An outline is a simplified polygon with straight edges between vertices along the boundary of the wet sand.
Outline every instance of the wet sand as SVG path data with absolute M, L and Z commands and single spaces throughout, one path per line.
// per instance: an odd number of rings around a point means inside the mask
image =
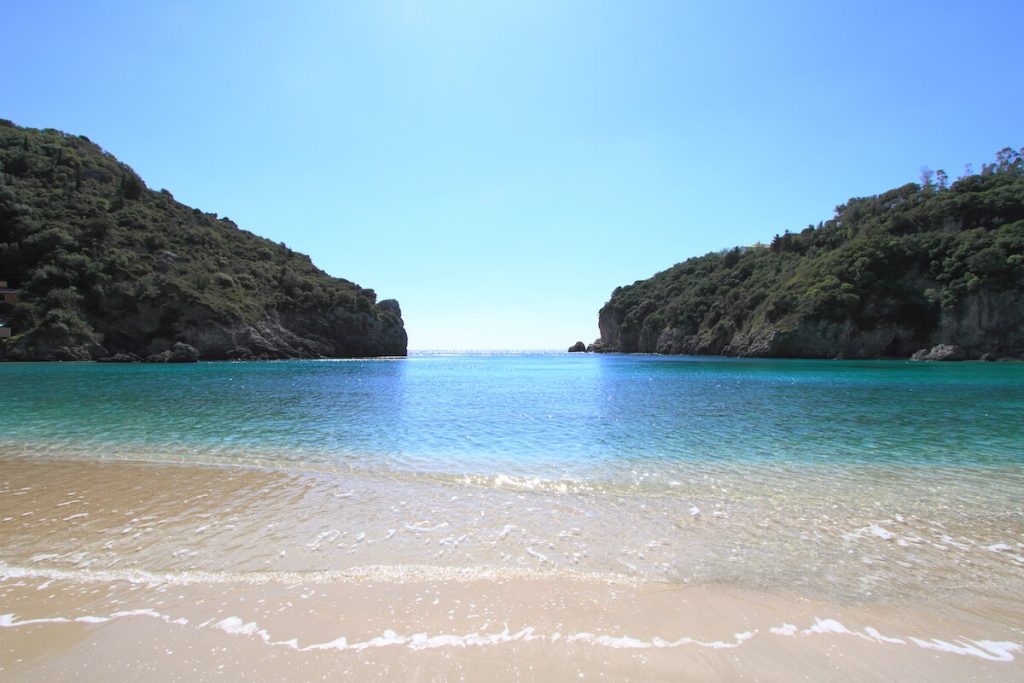
M 857 609 L 726 587 L 615 586 L 598 583 L 518 578 L 497 580 L 358 583 L 185 586 L 6 579 L 0 592 L 6 613 L 0 635 L 0 665 L 5 676 L 27 680 L 97 678 L 176 680 L 218 674 L 255 680 L 310 679 L 357 673 L 362 679 L 449 680 L 494 676 L 530 680 L 598 679 L 603 680 L 792 680 L 798 678 L 868 680 L 1019 680 L 1023 672 L 1020 647 L 983 639 L 999 623 L 952 624 L 938 608 L 906 604 Z M 958 636 L 949 641 L 931 636 L 951 633 Z
M 384 482 L 329 473 L 307 474 L 246 468 L 28 458 L 7 454 L 0 459 L 0 677 L 16 680 L 124 679 L 175 680 L 228 676 L 259 680 L 335 678 L 348 673 L 361 680 L 476 680 L 486 677 L 519 680 L 768 680 L 1020 680 L 1024 675 L 1024 569 L 1019 561 L 1022 526 L 1015 515 L 955 523 L 959 510 L 938 519 L 951 543 L 966 546 L 969 534 L 978 544 L 951 556 L 922 543 L 899 547 L 893 528 L 850 519 L 854 534 L 838 532 L 823 545 L 822 554 L 855 551 L 860 565 L 894 565 L 893 581 L 860 583 L 857 591 L 834 590 L 835 578 L 800 575 L 785 582 L 786 567 L 669 580 L 656 558 L 718 568 L 716 534 L 729 534 L 729 527 L 699 526 L 684 499 L 668 515 L 675 523 L 641 528 L 634 548 L 612 522 L 621 512 L 610 498 L 473 489 L 449 485 Z M 774 548 L 740 558 L 748 562 L 800 562 L 801 547 L 783 548 L 787 535 L 760 529 Z M 936 589 L 904 590 L 926 571 Z M 869 541 L 883 549 L 859 558 Z M 805 533 L 824 535 L 823 527 L 810 525 Z M 506 530 L 517 514 L 523 528 Z M 929 554 L 952 558 L 947 568 Z M 618 561 L 624 556 L 635 560 L 633 570 Z M 509 505 L 507 518 L 490 510 Z

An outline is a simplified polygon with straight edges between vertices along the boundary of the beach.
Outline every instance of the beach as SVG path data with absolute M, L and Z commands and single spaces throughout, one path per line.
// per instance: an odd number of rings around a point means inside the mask
M 550 559 L 538 560 L 540 541 L 497 529 L 490 542 L 511 560 L 473 564 L 471 555 L 487 544 L 481 531 L 455 545 L 471 524 L 457 505 L 443 507 L 441 500 L 475 493 L 469 488 L 431 482 L 418 491 L 420 508 L 406 512 L 410 501 L 389 500 L 407 522 L 396 530 L 379 509 L 363 518 L 349 512 L 374 496 L 373 482 L 330 474 L 303 475 L 257 468 L 19 458 L 5 454 L 0 510 L 3 563 L 0 567 L 0 664 L 5 675 L 19 680 L 68 679 L 81 676 L 172 680 L 219 673 L 265 681 L 283 677 L 317 679 L 352 673 L 363 679 L 450 680 L 488 675 L 525 680 L 601 679 L 786 680 L 804 676 L 886 681 L 894 675 L 931 680 L 1016 680 L 1022 673 L 1021 626 L 1021 547 L 978 549 L 970 563 L 991 558 L 993 583 L 978 582 L 973 570 L 950 561 L 944 581 L 908 593 L 879 586 L 877 599 L 853 591 L 829 595 L 826 582 L 811 590 L 738 582 L 674 581 L 622 572 L 588 559 L 581 569 L 564 561 L 580 543 L 572 540 L 540 546 Z M 901 524 L 871 527 L 862 535 L 882 548 L 899 547 Z M 545 492 L 533 495 L 515 489 L 505 492 L 525 506 L 575 494 Z M 715 531 L 692 522 L 684 537 L 688 552 L 702 552 L 694 540 Z M 613 553 L 580 528 L 592 557 Z M 365 562 L 341 559 L 391 543 L 395 549 L 371 551 Z M 965 539 L 962 529 L 946 529 L 947 544 Z M 258 500 L 293 503 L 290 514 Z M 604 539 L 603 544 L 620 547 L 626 539 Z M 713 539 L 707 538 L 703 552 L 713 553 Z
M 81 3 L 41 1 L 6 4 L 0 136 L 0 683 L 271 681 L 517 681 L 1024 682 L 1024 159 L 1020 114 L 1024 3 L 885 3 L 541 2 Z
M 432 355 L 399 361 L 207 363 L 181 368 L 76 364 L 0 366 L 1 379 L 20 394 L 0 416 L 0 675 L 13 680 L 175 680 L 228 676 L 252 679 L 461 680 L 660 680 L 1019 680 L 1024 661 L 1024 470 L 1021 466 L 1021 366 L 676 359 L 534 355 Z

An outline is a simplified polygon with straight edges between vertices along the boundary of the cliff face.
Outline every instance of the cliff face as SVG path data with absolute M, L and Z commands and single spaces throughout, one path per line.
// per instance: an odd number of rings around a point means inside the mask
M 14 329 L 14 337 L 0 341 L 0 360 L 91 360 L 118 354 L 143 357 L 164 352 L 178 341 L 193 346 L 204 359 L 349 357 L 406 355 L 407 341 L 399 305 L 393 300 L 377 302 L 375 291 L 323 273 L 306 256 L 238 228 L 232 221 L 179 204 L 168 191 L 150 191 L 132 170 L 83 137 L 24 128 L 0 120 L 0 278 L 19 290 L 19 303 L 0 303 L 0 318 Z
M 1015 352 L 1024 349 L 1024 292 L 1018 289 L 999 292 L 979 292 L 968 295 L 953 308 L 943 310 L 938 328 L 932 338 L 935 344 L 954 344 L 962 347 L 970 356 L 977 357 L 988 352 Z
M 923 348 L 944 344 L 961 346 L 973 359 L 987 353 L 1019 357 L 1024 349 L 1024 158 L 1007 148 L 981 175 L 964 177 L 948 187 L 908 185 L 875 197 L 852 200 L 838 208 L 835 218 L 795 234 L 776 235 L 771 244 L 734 249 L 690 259 L 652 277 L 615 290 L 599 314 L 600 350 L 608 352 L 826 358 L 906 357 Z
M 753 325 L 730 334 L 728 328 L 696 335 L 686 335 L 670 327 L 657 332 L 653 329 L 624 325 L 618 310 L 605 306 L 598 315 L 604 352 L 651 353 L 677 355 L 719 355 L 749 357 L 836 358 L 908 357 L 919 349 L 944 344 L 960 346 L 972 359 L 987 354 L 1018 356 L 1024 351 L 1024 292 L 971 293 L 953 308 L 941 310 L 938 326 L 926 336 L 909 327 L 885 323 L 869 330 L 857 329 L 850 321 L 800 320 L 793 329 Z

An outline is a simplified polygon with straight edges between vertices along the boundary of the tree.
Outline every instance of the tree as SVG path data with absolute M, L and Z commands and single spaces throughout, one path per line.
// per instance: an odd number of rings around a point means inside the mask
M 995 171 L 999 173 L 1008 173 L 1019 172 L 1022 167 L 1022 155 L 1008 146 L 996 153 L 996 166 Z
M 933 171 L 926 166 L 920 169 L 921 188 L 926 189 L 933 189 Z

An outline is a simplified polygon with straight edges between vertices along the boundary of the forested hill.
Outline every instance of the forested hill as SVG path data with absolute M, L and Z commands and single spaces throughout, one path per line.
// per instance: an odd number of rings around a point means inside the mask
M 950 183 L 943 172 L 923 173 L 922 184 L 909 184 L 874 197 L 852 199 L 837 208 L 834 218 L 796 233 L 779 234 L 768 244 L 737 248 L 686 260 L 646 280 L 616 289 L 598 315 L 601 337 L 595 348 L 606 351 L 781 357 L 864 358 L 908 356 L 917 350 L 940 344 L 959 345 L 970 358 L 988 354 L 1019 357 L 1024 347 L 1024 161 L 1021 154 L 1007 147 L 981 171 Z
M 0 358 L 11 360 L 86 360 L 124 354 L 126 359 L 164 353 L 177 342 L 193 346 L 201 358 L 353 357 L 406 354 L 407 339 L 397 301 L 377 301 L 374 291 L 323 273 L 305 255 L 236 227 L 232 221 L 180 204 L 167 190 L 151 191 L 135 172 L 83 136 L 20 127 L 0 119 L 0 279 L 17 291 L 18 303 L 0 303 L 0 318 L 13 332 L 12 338 L 0 340 Z

